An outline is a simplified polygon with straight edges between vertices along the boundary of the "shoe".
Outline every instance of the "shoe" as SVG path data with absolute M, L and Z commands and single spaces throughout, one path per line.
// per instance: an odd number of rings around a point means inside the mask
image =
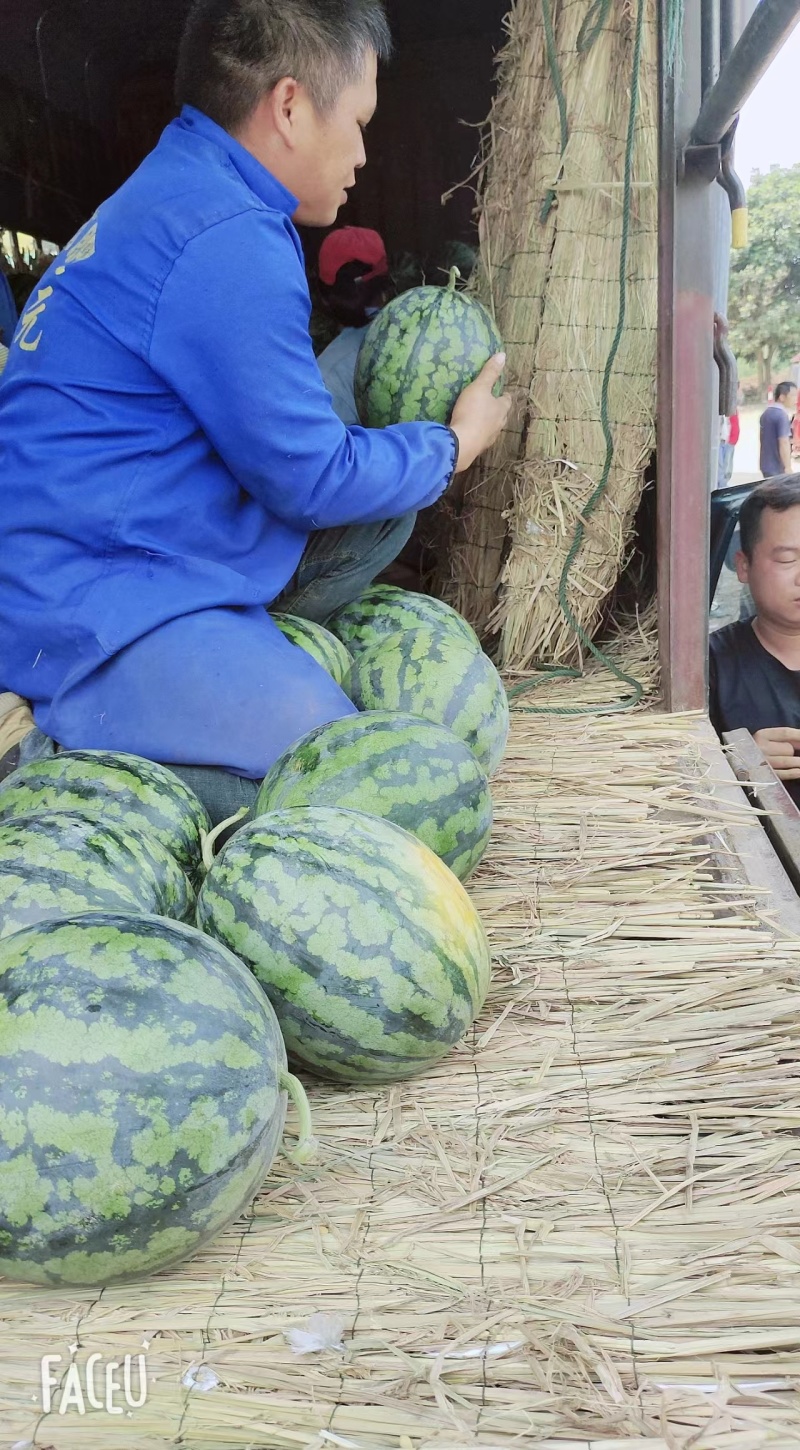
M 0 697 L 0 782 L 18 768 L 20 759 L 20 744 L 34 727 L 34 720 L 27 702 L 13 692 L 1 692 Z
M 20 757 L 20 745 L 15 745 L 0 758 L 0 783 L 14 772 L 19 767 Z

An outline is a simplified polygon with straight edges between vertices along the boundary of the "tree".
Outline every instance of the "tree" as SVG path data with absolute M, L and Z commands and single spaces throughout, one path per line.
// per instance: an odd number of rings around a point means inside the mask
M 773 365 L 778 356 L 791 356 L 800 349 L 800 164 L 788 169 L 776 169 L 755 178 L 749 189 L 748 202 L 750 216 L 748 247 L 733 254 L 728 311 L 732 346 L 741 359 L 757 364 L 760 394 L 764 397 L 771 383 Z

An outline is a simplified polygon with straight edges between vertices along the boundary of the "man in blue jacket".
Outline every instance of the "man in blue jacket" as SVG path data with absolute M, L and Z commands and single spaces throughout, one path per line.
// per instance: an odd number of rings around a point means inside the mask
M 38 733 L 66 747 L 123 749 L 182 768 L 217 816 L 253 798 L 256 783 L 282 750 L 311 727 L 354 711 L 349 700 L 318 665 L 284 639 L 266 611 L 272 605 L 321 620 L 356 595 L 403 547 L 418 509 L 431 505 L 503 428 L 510 402 L 492 396 L 504 359 L 494 359 L 456 405 L 451 428 L 419 423 L 375 431 L 344 427 L 333 412 L 308 340 L 310 302 L 295 222 L 325 227 L 333 222 L 365 160 L 363 133 L 375 108 L 377 63 L 390 47 L 382 0 L 197 0 L 187 22 L 176 79 L 181 112 L 139 169 L 82 229 L 42 278 L 17 328 L 0 395 L 0 687 L 32 702 Z

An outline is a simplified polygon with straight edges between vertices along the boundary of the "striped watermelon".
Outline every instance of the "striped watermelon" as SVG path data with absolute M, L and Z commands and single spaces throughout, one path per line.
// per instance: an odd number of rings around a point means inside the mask
M 328 623 L 330 628 L 344 643 L 352 655 L 392 635 L 421 627 L 449 632 L 464 640 L 477 652 L 481 649 L 478 637 L 464 618 L 442 600 L 392 586 L 374 584 L 355 601 L 337 612 Z
M 268 773 L 254 806 L 255 817 L 280 809 L 313 806 L 341 806 L 386 819 L 415 835 L 444 861 L 462 881 L 476 868 L 485 851 L 492 827 L 492 803 L 488 780 L 469 748 L 447 729 L 420 718 L 386 712 L 372 712 L 341 719 L 314 729 L 284 753 Z
M 200 859 L 202 834 L 211 829 L 207 813 L 193 792 L 170 769 L 133 755 L 89 750 L 62 751 L 52 758 L 24 765 L 0 784 L 0 821 L 32 812 L 77 811 L 124 827 L 145 824 L 191 876 L 195 873 Z
M 55 921 L 17 933 L 0 944 L 0 1275 L 41 1284 L 87 1286 L 151 1274 L 193 1254 L 241 1213 L 268 1173 L 283 1130 L 285 1101 L 281 1088 L 286 1053 L 271 1005 L 244 966 L 224 948 L 192 928 L 151 916 L 89 914 L 72 921 Z
M 370 325 L 360 349 L 355 376 L 355 398 L 360 420 L 367 427 L 379 428 L 402 422 L 428 421 L 448 424 L 458 397 L 502 345 L 491 317 L 478 301 L 456 290 L 457 269 L 453 268 L 448 288 L 426 286 L 405 292 L 384 307 Z
M 387 637 L 357 654 L 353 670 L 352 699 L 361 711 L 388 710 L 419 716 L 446 726 L 469 746 L 489 776 L 498 768 L 506 748 L 510 722 L 508 700 L 498 672 L 486 656 L 451 633 L 421 628 Z
M 90 816 L 60 812 L 50 815 L 34 813 L 10 818 L 0 824 L 0 938 L 41 921 L 88 910 L 137 910 L 181 918 L 191 916 L 195 896 L 184 872 L 162 842 L 150 833 L 146 825 L 104 823 Z
M 483 1005 L 489 985 L 490 959 L 483 927 L 465 890 L 442 862 L 413 836 L 390 823 L 351 810 L 311 807 L 277 812 L 248 824 L 228 843 L 210 871 L 198 900 L 198 925 L 227 944 L 251 966 L 273 1002 L 290 1056 L 322 1077 L 350 1082 L 376 1083 L 406 1078 L 437 1062 L 462 1037 Z
M 346 693 L 352 667 L 352 658 L 342 641 L 320 624 L 296 616 L 276 614 L 271 616 L 285 637 L 317 661 Z

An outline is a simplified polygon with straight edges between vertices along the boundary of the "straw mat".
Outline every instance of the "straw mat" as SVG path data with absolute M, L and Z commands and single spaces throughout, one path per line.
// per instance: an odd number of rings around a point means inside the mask
M 92 1293 L 63 1293 L 0 1284 L 0 1445 L 60 1450 L 154 1450 L 179 1444 L 193 1450 L 418 1450 L 448 1446 L 732 1450 L 800 1445 L 800 945 L 781 938 L 768 899 L 743 884 L 727 844 L 726 819 L 735 813 L 752 833 L 761 831 L 748 807 L 724 803 L 698 750 L 695 718 L 642 714 L 571 719 L 516 715 L 508 758 L 496 782 L 497 824 L 490 856 L 470 886 L 492 940 L 496 972 L 490 1000 L 469 1041 L 427 1077 L 383 1091 L 313 1090 L 319 1160 L 301 1169 L 279 1160 L 251 1212 L 198 1260 L 149 1282 Z M 58 1353 L 82 1363 L 95 1351 L 106 1361 L 144 1353 L 148 1372 L 147 1403 L 120 1414 L 41 1411 L 39 1358 Z M 319 1313 L 331 1347 L 297 1355 L 286 1335 Z

